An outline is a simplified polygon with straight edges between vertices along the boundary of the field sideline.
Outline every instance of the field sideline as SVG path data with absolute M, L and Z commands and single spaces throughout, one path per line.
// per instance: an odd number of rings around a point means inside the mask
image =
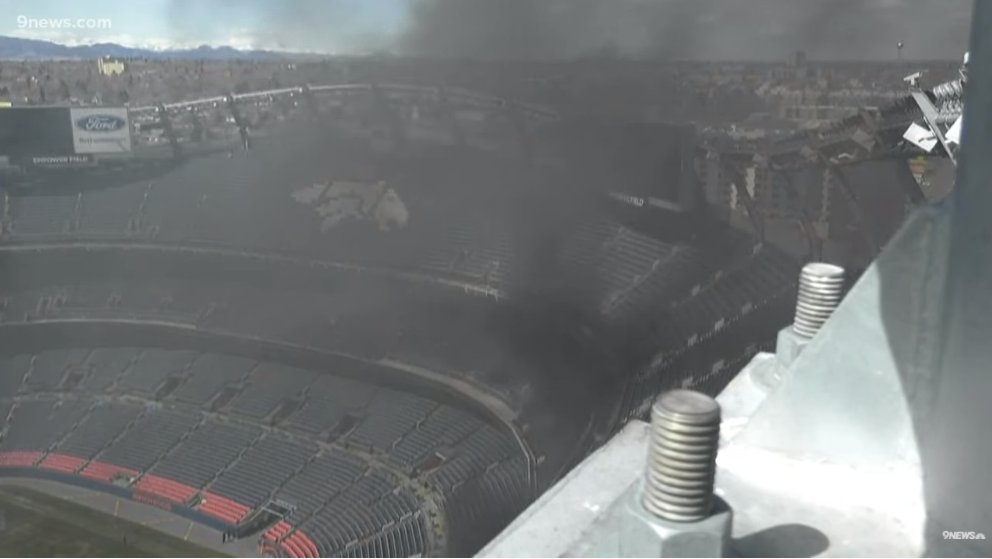
M 0 489 L 0 555 L 4 557 L 227 557 L 217 551 L 163 533 L 145 526 L 19 485 L 3 484 Z

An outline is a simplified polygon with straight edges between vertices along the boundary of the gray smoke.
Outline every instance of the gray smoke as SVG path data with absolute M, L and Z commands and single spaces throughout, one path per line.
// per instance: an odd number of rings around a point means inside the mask
M 401 52 L 421 55 L 508 59 L 565 58 L 601 53 L 680 59 L 781 59 L 798 50 L 806 51 L 811 57 L 823 59 L 887 59 L 896 57 L 896 44 L 903 40 L 905 58 L 958 58 L 966 46 L 971 0 L 515 0 L 414 0 L 409 26 L 400 43 Z
M 228 22 L 235 22 L 239 33 L 263 47 L 343 53 L 388 50 L 403 55 L 503 59 L 553 59 L 605 54 L 674 59 L 703 59 L 780 60 L 799 49 L 818 59 L 890 59 L 896 57 L 896 43 L 905 42 L 904 57 L 911 59 L 956 59 L 966 46 L 972 0 L 394 0 L 374 19 L 359 0 L 171 0 L 167 13 L 177 41 L 206 36 Z M 400 22 L 397 28 L 385 20 Z M 385 0 L 363 0 L 374 4 Z

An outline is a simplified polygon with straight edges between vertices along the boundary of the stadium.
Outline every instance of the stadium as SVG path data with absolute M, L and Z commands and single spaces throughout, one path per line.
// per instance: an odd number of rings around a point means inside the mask
M 3 353 L 0 408 L 6 419 L 0 441 L 0 476 L 54 481 L 152 506 L 218 532 L 208 546 L 225 553 L 291 557 L 344 556 L 464 556 L 473 554 L 554 482 L 631 418 L 644 416 L 659 391 L 679 387 L 715 394 L 791 320 L 800 264 L 820 254 L 815 242 L 773 243 L 750 205 L 743 227 L 715 210 L 703 186 L 714 145 L 671 123 L 635 124 L 583 116 L 469 89 L 378 82 L 298 86 L 124 108 L 89 108 L 98 120 L 118 114 L 127 137 L 112 149 L 78 150 L 57 123 L 90 121 L 52 116 L 52 130 L 16 144 L 0 142 L 12 157 L 2 195 L 0 349 Z M 847 141 L 825 133 L 776 144 L 783 160 L 802 149 Z M 900 113 L 882 120 L 900 133 L 909 117 Z M 754 159 L 754 151 L 736 148 L 724 158 Z M 748 204 L 748 189 L 729 187 Z M 804 234 L 813 226 L 797 218 Z

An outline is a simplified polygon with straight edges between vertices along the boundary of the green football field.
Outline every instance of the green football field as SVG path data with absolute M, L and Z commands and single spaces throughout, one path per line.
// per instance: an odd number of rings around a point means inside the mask
M 2 485 L 0 489 L 0 556 L 5 557 L 225 557 L 217 551 L 196 545 L 120 518 L 93 510 L 73 502 L 62 500 L 28 488 L 14 485 Z

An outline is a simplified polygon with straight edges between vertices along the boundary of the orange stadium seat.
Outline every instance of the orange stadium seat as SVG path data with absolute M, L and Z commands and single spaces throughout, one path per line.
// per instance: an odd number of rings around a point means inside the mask
M 88 478 L 108 482 L 112 481 L 115 476 L 119 475 L 136 476 L 139 472 L 103 462 L 93 461 L 81 471 L 81 475 Z
M 159 496 L 167 500 L 178 503 L 186 503 L 197 492 L 196 488 L 159 476 L 148 474 L 139 479 L 135 485 L 135 489 L 148 492 Z
M 39 465 L 40 468 L 48 469 L 68 473 L 75 473 L 82 465 L 86 463 L 86 460 L 73 456 L 62 454 L 53 453 L 45 457 Z

